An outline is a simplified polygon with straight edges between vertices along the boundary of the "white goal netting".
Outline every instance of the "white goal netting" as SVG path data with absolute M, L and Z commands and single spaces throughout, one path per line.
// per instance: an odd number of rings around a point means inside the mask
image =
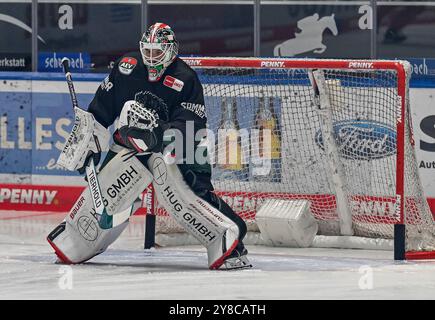
M 311 202 L 311 210 L 318 222 L 320 234 L 339 235 L 342 222 L 339 214 L 343 207 L 350 212 L 353 235 L 374 238 L 392 238 L 394 224 L 403 222 L 407 227 L 407 251 L 432 250 L 435 244 L 433 218 L 423 194 L 415 158 L 409 114 L 408 88 L 409 72 L 405 63 L 382 61 L 363 62 L 359 64 L 348 61 L 308 60 L 210 59 L 186 59 L 191 65 L 195 65 L 204 88 L 208 126 L 216 137 L 215 151 L 210 154 L 213 165 L 213 182 L 217 193 L 241 216 L 247 221 L 251 230 L 256 231 L 255 212 L 266 198 L 307 199 Z M 157 212 L 157 232 L 170 233 L 183 231 L 160 207 Z M 314 84 L 310 77 L 314 69 L 320 70 L 321 76 Z

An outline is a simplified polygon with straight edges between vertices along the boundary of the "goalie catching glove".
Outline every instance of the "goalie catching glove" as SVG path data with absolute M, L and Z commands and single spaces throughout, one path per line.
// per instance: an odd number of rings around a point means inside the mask
M 114 134 L 114 141 L 124 147 L 135 150 L 139 153 L 148 152 L 159 152 L 162 148 L 164 130 L 167 128 L 167 122 L 169 118 L 167 105 L 162 99 L 150 92 L 138 92 L 135 96 L 135 100 L 127 101 L 124 105 L 119 118 L 118 128 Z
M 82 175 L 90 159 L 93 158 L 95 166 L 99 162 L 101 155 L 101 150 L 107 146 L 110 139 L 110 132 L 94 118 L 93 114 L 77 107 L 74 108 L 75 116 L 75 121 L 71 132 L 58 159 L 57 163 L 61 166 L 71 171 L 78 170 Z

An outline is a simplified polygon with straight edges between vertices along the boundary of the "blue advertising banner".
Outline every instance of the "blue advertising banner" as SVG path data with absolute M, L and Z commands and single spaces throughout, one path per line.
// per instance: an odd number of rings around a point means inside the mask
M 7 174 L 53 176 L 74 176 L 78 173 L 68 171 L 56 165 L 56 161 L 73 125 L 74 115 L 68 90 L 64 81 L 47 73 L 46 78 L 51 80 L 50 82 L 35 80 L 29 80 L 30 73 L 20 79 L 11 79 L 11 77 L 1 77 L 0 90 L 0 152 L 1 174 Z M 93 77 L 89 78 L 84 86 L 80 84 L 81 77 L 76 75 L 76 91 L 86 93 L 77 93 L 79 105 L 86 109 L 93 97 L 100 80 Z M 32 78 L 41 78 L 43 74 L 41 73 Z
M 22 174 L 30 174 L 32 170 L 32 121 L 31 116 L 32 112 L 31 97 L 31 91 L 27 92 L 0 92 L 0 104 L 1 108 L 0 123 L 0 153 L 1 173 Z
M 71 130 L 74 118 L 69 95 L 65 93 L 20 93 L 0 92 L 0 102 L 2 106 L 0 156 L 2 165 L 1 173 L 55 175 L 74 175 L 76 174 L 57 167 L 56 162 L 63 145 Z M 93 94 L 79 94 L 78 99 L 82 105 L 87 105 L 92 99 Z
M 39 72 L 62 72 L 62 66 L 61 62 L 64 57 L 68 58 L 70 62 L 70 67 L 72 71 L 79 72 L 89 72 L 91 68 L 91 62 L 90 55 L 87 53 L 77 52 L 79 53 L 57 52 L 39 52 L 38 69 Z
M 410 87 L 419 88 L 431 88 L 435 87 L 435 59 L 421 58 L 409 58 L 405 60 L 410 61 L 411 67 L 411 80 Z
M 63 145 L 69 134 L 72 128 L 74 116 L 69 94 L 65 93 L 34 93 L 32 99 L 32 116 L 31 120 L 33 124 L 32 137 L 33 144 L 32 149 L 33 154 L 32 159 L 32 174 L 51 175 L 75 175 L 75 173 L 66 170 L 56 165 L 56 162 Z M 87 106 L 93 97 L 93 94 L 78 94 L 77 96 L 80 106 Z

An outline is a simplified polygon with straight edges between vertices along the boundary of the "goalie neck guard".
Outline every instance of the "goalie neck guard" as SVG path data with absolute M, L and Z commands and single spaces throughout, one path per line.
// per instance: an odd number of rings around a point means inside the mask
M 178 43 L 175 37 L 175 34 L 169 26 L 163 23 L 156 23 L 151 26 L 148 29 L 143 35 L 139 43 L 143 61 L 148 70 L 148 80 L 154 82 L 159 80 L 167 68 L 175 59 L 178 53 Z

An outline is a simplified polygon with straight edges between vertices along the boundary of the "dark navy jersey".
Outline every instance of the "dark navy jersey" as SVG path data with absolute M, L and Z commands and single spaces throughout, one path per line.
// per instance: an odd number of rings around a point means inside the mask
M 169 123 L 167 127 L 179 129 L 186 136 L 186 122 L 190 120 L 193 123 L 194 133 L 206 127 L 206 118 L 203 91 L 202 86 L 195 71 L 188 66 L 184 61 L 177 57 L 166 70 L 162 77 L 157 82 L 152 82 L 148 81 L 148 71 L 143 62 L 140 51 L 129 53 L 117 60 L 110 74 L 102 82 L 89 106 L 88 111 L 94 115 L 96 120 L 106 127 L 110 126 L 120 114 L 125 102 L 130 100 L 134 100 L 136 93 L 142 91 L 149 91 L 164 100 L 168 107 L 169 115 Z

